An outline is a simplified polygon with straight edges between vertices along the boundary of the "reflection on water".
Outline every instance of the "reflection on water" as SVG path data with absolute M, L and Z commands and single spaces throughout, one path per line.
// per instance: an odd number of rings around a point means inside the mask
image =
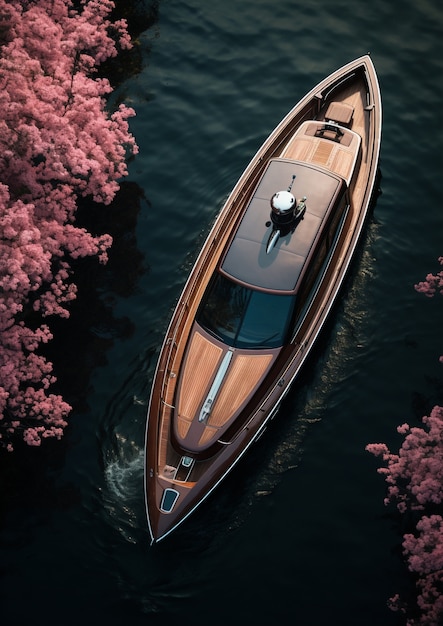
M 368 316 L 368 301 L 371 297 L 371 284 L 375 277 L 374 245 L 377 239 L 378 226 L 373 218 L 368 225 L 356 257 L 356 262 L 344 286 L 342 296 L 332 314 L 332 319 L 327 323 L 311 358 L 309 358 L 304 371 L 289 393 L 275 419 L 276 424 L 272 426 L 270 436 L 261 441 L 262 453 L 265 457 L 265 462 L 260 464 L 253 488 L 253 493 L 257 496 L 269 495 L 280 480 L 281 474 L 297 467 L 302 458 L 304 441 L 310 430 L 316 424 L 327 417 L 336 388 L 347 384 L 359 367 L 359 353 L 367 359 L 371 341 L 370 320 Z M 269 457 L 266 451 L 273 451 Z

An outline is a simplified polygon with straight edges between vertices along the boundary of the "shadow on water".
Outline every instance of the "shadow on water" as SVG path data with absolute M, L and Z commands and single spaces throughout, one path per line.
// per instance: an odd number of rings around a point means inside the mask
M 159 12 L 160 0 L 120 0 L 116 0 L 114 9 L 111 14 L 111 22 L 125 18 L 132 42 L 132 47 L 128 50 L 120 50 L 117 56 L 106 61 L 100 66 L 99 74 L 109 79 L 114 88 L 122 83 L 130 77 L 139 74 L 145 66 L 151 51 L 151 43 L 139 37 L 144 33 L 154 27 L 159 19 Z
M 47 346 L 46 355 L 54 365 L 54 370 L 57 374 L 59 389 L 66 401 L 73 405 L 75 411 L 87 411 L 86 398 L 92 369 L 107 364 L 106 353 L 112 346 L 115 340 L 130 337 L 133 331 L 133 324 L 127 316 L 117 317 L 114 312 L 119 299 L 129 297 L 134 291 L 140 276 L 149 269 L 143 265 L 144 258 L 137 247 L 135 230 L 144 192 L 134 183 L 123 182 L 115 199 L 107 208 L 85 201 L 79 208 L 76 226 L 85 228 L 95 236 L 105 232 L 113 236 L 113 244 L 108 254 L 109 260 L 106 265 L 100 265 L 95 258 L 79 259 L 72 263 L 74 281 L 78 288 L 77 298 L 70 307 L 70 319 L 57 318 L 50 322 L 55 339 Z
M 117 339 L 124 339 L 133 333 L 133 324 L 129 318 L 115 316 L 114 309 L 117 301 L 132 294 L 142 273 L 149 270 L 143 264 L 144 259 L 137 247 L 135 229 L 143 195 L 141 189 L 134 183 L 123 183 L 112 205 L 105 207 L 85 202 L 79 209 L 77 225 L 86 228 L 94 234 L 106 232 L 112 235 L 114 243 L 109 253 L 109 263 L 104 267 L 91 257 L 73 262 L 73 279 L 78 287 L 78 294 L 70 309 L 70 319 L 55 318 L 49 321 L 54 338 L 45 348 L 45 356 L 53 365 L 58 380 L 50 391 L 58 393 L 74 407 L 71 419 L 88 410 L 87 399 L 91 376 L 95 368 L 106 364 L 106 353 Z M 64 465 L 67 451 L 70 446 L 70 425 L 61 441 L 45 440 L 41 447 L 32 448 L 21 442 L 16 442 L 14 454 L 1 454 L 0 461 L 1 498 L 0 503 L 3 510 L 0 519 L 8 519 L 9 528 L 22 528 L 13 541 L 22 541 L 28 529 L 39 525 L 37 519 L 49 517 L 54 511 L 70 508 L 81 501 L 80 489 L 68 481 L 60 484 L 58 478 Z M 11 523 L 10 516 L 20 518 L 21 524 Z M 22 524 L 28 518 L 29 524 Z

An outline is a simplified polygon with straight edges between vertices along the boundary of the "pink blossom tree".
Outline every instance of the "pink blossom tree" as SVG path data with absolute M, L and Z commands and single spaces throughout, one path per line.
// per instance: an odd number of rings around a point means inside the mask
M 138 151 L 128 126 L 128 119 L 135 111 L 122 105 L 111 114 L 106 107 L 106 97 L 112 90 L 108 80 L 97 76 L 97 68 L 103 61 L 116 55 L 118 49 L 131 47 L 124 19 L 111 23 L 108 15 L 115 5 L 109 0 L 81 0 L 76 10 L 71 0 L 0 0 L 0 443 L 10 451 L 18 434 L 28 445 L 41 445 L 42 438 L 62 436 L 71 407 L 59 396 L 49 392 L 55 380 L 52 366 L 39 351 L 52 337 L 49 325 L 49 316 L 69 317 L 69 304 L 76 296 L 76 285 L 72 282 L 70 260 L 93 254 L 104 264 L 112 241 L 110 235 L 93 236 L 85 229 L 74 225 L 78 198 L 88 196 L 101 203 L 110 204 L 119 186 L 118 181 L 127 174 L 126 157 Z
M 415 575 L 417 591 L 417 606 L 415 611 L 404 604 L 398 594 L 390 599 L 390 607 L 394 610 L 399 610 L 408 615 L 407 626 L 440 626 L 443 620 L 443 421 L 443 407 L 435 406 L 429 416 L 422 417 L 423 426 L 415 427 L 404 424 L 396 429 L 404 438 L 398 454 L 392 453 L 384 443 L 370 444 L 365 448 L 373 454 L 382 458 L 384 466 L 377 471 L 384 476 L 388 486 L 385 504 L 395 503 L 399 512 L 404 516 L 408 515 L 416 522 L 412 533 L 406 533 L 403 537 L 403 552 L 410 571 Z M 417 291 L 431 297 L 437 293 L 443 294 L 443 271 L 436 274 L 428 274 L 424 281 L 414 286 Z M 443 265 L 443 256 L 438 261 Z

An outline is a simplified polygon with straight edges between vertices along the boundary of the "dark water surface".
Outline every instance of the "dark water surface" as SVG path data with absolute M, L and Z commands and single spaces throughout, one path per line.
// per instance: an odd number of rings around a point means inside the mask
M 66 345 L 58 356 L 64 387 L 76 407 L 65 441 L 42 450 L 28 450 L 2 462 L 0 540 L 0 621 L 3 626 L 23 625 L 72 626 L 79 624 L 170 626 L 187 623 L 196 626 L 396 626 L 402 621 L 385 607 L 388 596 L 408 591 L 408 579 L 401 559 L 398 520 L 383 506 L 384 484 L 376 472 L 377 463 L 364 449 L 368 442 L 384 441 L 398 447 L 397 424 L 414 423 L 441 399 L 441 298 L 428 299 L 414 292 L 413 285 L 438 268 L 437 257 L 442 254 L 442 146 L 443 8 L 437 0 L 403 1 L 253 0 L 213 2 L 198 0 L 162 0 L 157 24 L 141 36 L 144 69 L 121 85 L 116 95 L 138 110 L 132 124 L 141 152 L 132 163 L 120 211 L 110 211 L 103 228 L 118 234 L 114 255 L 106 272 L 96 272 L 65 329 Z M 273 427 L 206 504 L 167 541 L 150 548 L 143 503 L 143 446 L 146 408 L 156 356 L 170 314 L 193 261 L 221 205 L 256 149 L 294 103 L 332 70 L 369 51 L 379 74 L 383 100 L 382 189 L 342 299 L 301 379 L 286 400 Z

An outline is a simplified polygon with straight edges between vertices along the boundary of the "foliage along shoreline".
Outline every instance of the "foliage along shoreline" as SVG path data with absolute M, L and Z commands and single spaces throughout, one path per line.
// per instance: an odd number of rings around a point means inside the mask
M 18 438 L 33 446 L 39 446 L 44 438 L 62 438 L 71 406 L 50 390 L 56 381 L 52 364 L 39 353 L 39 348 L 51 340 L 50 317 L 69 317 L 69 303 L 76 298 L 77 289 L 72 277 L 71 261 L 80 257 L 95 256 L 104 264 L 113 239 L 106 234 L 95 236 L 75 224 L 78 197 L 85 197 L 106 205 L 112 201 L 119 188 L 119 182 L 127 173 L 126 158 L 139 150 L 129 130 L 128 119 L 136 113 L 122 103 L 112 114 L 107 111 L 107 98 L 112 90 L 109 80 L 98 76 L 98 66 L 132 46 L 125 19 L 111 21 L 110 16 L 115 4 L 109 0 L 83 0 L 79 3 L 62 0 L 0 0 L 0 368 L 0 446 L 11 452 Z
M 402 612 L 405 616 L 407 626 L 440 626 L 443 621 L 443 442 L 443 407 L 435 405 L 429 415 L 422 418 L 422 425 L 413 427 L 405 423 L 396 429 L 404 439 L 397 454 L 390 451 L 385 443 L 367 444 L 366 450 L 382 459 L 383 465 L 377 471 L 384 476 L 388 487 L 384 505 L 395 504 L 404 524 L 412 532 L 406 532 L 403 536 L 403 555 L 416 583 L 416 599 L 412 602 L 407 602 L 397 594 L 390 598 L 389 605 L 392 610 Z M 430 298 L 439 293 L 443 296 L 443 270 L 434 274 L 429 273 L 424 280 L 415 285 L 416 291 Z M 439 257 L 438 262 L 443 266 L 443 257 Z M 443 364 L 443 355 L 440 360 Z

